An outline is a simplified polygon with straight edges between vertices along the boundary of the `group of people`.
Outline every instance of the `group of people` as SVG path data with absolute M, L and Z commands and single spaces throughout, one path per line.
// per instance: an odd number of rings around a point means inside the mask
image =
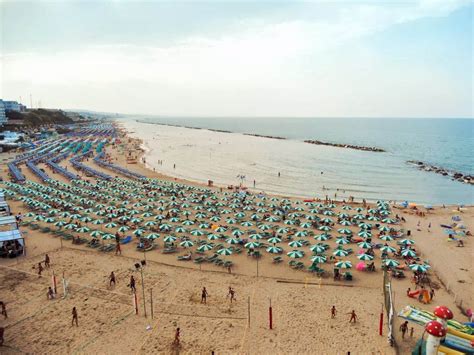
M 349 323 L 356 323 L 356 322 L 358 318 L 357 313 L 356 315 L 355 310 L 353 310 L 350 312 L 346 314 L 350 315 Z M 336 316 L 337 312 L 335 305 L 333 305 L 331 309 L 331 317 L 333 320 Z
M 130 276 L 129 284 L 126 286 L 129 287 L 132 293 L 136 293 L 136 283 L 135 279 L 133 275 Z M 109 276 L 109 286 L 111 289 L 113 285 L 115 288 L 116 282 L 117 282 L 115 272 L 114 274 L 113 270 Z
M 201 291 L 201 303 L 203 304 L 207 304 L 207 299 L 209 296 L 209 294 L 206 288 L 207 287 L 203 287 Z M 231 303 L 235 301 L 236 301 L 235 294 L 235 290 L 230 286 L 229 285 L 228 292 L 226 298 L 229 298 Z

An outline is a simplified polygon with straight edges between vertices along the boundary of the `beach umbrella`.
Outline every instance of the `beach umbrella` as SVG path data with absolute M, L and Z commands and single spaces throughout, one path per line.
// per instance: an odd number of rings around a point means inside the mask
M 109 234 L 103 234 L 102 237 L 103 240 L 108 240 L 113 239 L 116 237 L 112 234 L 108 233 Z
M 299 231 L 294 234 L 297 237 L 306 237 L 308 234 L 308 232 L 303 230 L 304 231 Z
M 288 243 L 289 246 L 293 248 L 298 248 L 303 246 L 301 245 L 303 245 L 301 241 L 295 241 L 297 240 L 293 241 L 292 241 Z
M 175 228 L 175 232 L 178 233 L 186 233 L 187 231 L 188 230 L 180 226 L 179 226 Z
M 404 239 L 400 241 L 400 243 L 407 246 L 410 245 L 414 245 L 415 243 L 415 241 L 410 239 Z
M 387 245 L 388 246 L 383 246 L 379 249 L 383 252 L 387 252 L 392 253 L 396 252 L 396 248 L 392 247 Z
M 159 227 L 159 229 L 163 231 L 167 231 L 171 230 L 172 226 L 169 224 L 163 223 L 165 224 L 161 224 Z
M 219 235 L 213 234 L 208 234 L 207 238 L 209 239 L 207 240 L 212 240 L 210 241 L 216 240 L 220 238 Z
M 320 253 L 326 252 L 324 251 L 327 249 L 322 246 L 317 244 L 316 245 L 312 245 L 310 248 L 311 251 L 319 254 Z
M 281 242 L 281 238 L 276 237 L 272 237 L 268 239 L 268 242 L 274 244 L 279 243 Z
M 234 229 L 236 230 L 233 230 L 231 234 L 235 237 L 239 237 L 245 234 L 244 232 L 238 229 Z
M 370 231 L 363 230 L 359 232 L 358 235 L 359 236 L 363 238 L 368 238 L 372 237 L 372 235 Z
M 357 256 L 358 259 L 364 261 L 370 261 L 374 259 L 375 258 L 371 255 L 367 254 L 361 254 Z
M 35 221 L 43 221 L 46 219 L 41 215 L 37 215 L 32 219 Z
M 403 251 L 402 249 L 401 255 L 405 257 L 415 257 L 416 255 L 416 254 L 413 250 L 409 249 L 404 249 Z
M 294 259 L 298 258 L 302 258 L 304 256 L 304 252 L 299 250 L 294 250 L 287 253 L 287 254 L 290 258 L 294 258 Z
M 362 242 L 358 243 L 358 246 L 362 249 L 369 249 L 373 246 L 369 243 L 365 242 Z
M 349 241 L 345 238 L 337 238 L 335 242 L 336 244 L 343 245 L 349 244 Z
M 249 242 L 245 244 L 245 248 L 251 249 L 255 249 L 260 247 L 260 243 L 258 242 Z
M 224 227 L 220 226 L 219 227 L 215 229 L 215 232 L 219 233 L 223 233 L 227 231 L 228 230 Z
M 182 222 L 182 225 L 189 226 L 194 224 L 194 221 L 190 220 L 186 220 Z
M 147 235 L 144 237 L 147 239 L 153 240 L 159 238 L 159 234 L 155 233 L 151 233 Z
M 32 212 L 29 212 L 25 214 L 25 217 L 35 217 L 36 215 L 36 214 Z M 69 214 L 67 216 L 63 216 L 59 215 L 62 217 L 67 217 Z
M 336 214 L 332 211 L 330 210 L 325 210 L 324 212 L 323 210 L 323 215 L 328 216 L 332 216 Z
M 348 252 L 346 250 L 340 249 L 336 249 L 333 253 L 334 256 L 343 257 L 348 255 Z
M 140 228 L 137 229 L 133 231 L 133 235 L 137 236 L 141 236 L 145 231 L 144 229 Z
M 346 226 L 351 226 L 352 224 L 353 223 L 348 220 L 342 220 L 338 223 L 341 225 Z
M 335 264 L 335 265 L 337 268 L 346 269 L 352 268 L 352 265 L 350 261 L 340 261 Z
M 357 214 L 355 215 L 351 218 L 358 220 L 362 220 L 366 217 L 365 216 L 361 214 Z
M 122 227 L 118 228 L 118 232 L 122 232 L 121 233 L 128 231 L 130 228 L 127 226 L 120 226 Z
M 226 241 L 228 244 L 239 244 L 241 240 L 240 239 L 231 237 L 232 238 L 227 238 Z
M 315 235 L 314 239 L 320 241 L 328 241 L 326 240 L 330 239 L 330 235 L 326 234 L 321 234 L 316 236 Z
M 202 231 L 198 229 L 195 229 L 190 232 L 193 236 L 200 236 L 204 235 L 204 231 L 203 233 Z
M 315 263 L 325 263 L 327 261 L 327 257 L 323 255 L 316 255 L 311 258 L 311 261 Z
M 180 244 L 181 246 L 186 248 L 194 246 L 194 243 L 193 242 L 189 240 L 184 240 L 186 241 L 182 241 Z
M 382 219 L 382 221 L 383 223 L 392 224 L 396 223 L 396 220 L 395 219 L 385 218 L 386 219 Z
M 384 263 L 387 267 L 392 268 L 397 267 L 399 264 L 399 262 L 395 260 L 391 259 L 387 259 L 383 261 L 385 262 Z
M 348 205 L 345 205 L 341 208 L 344 210 L 352 210 L 352 207 Z
M 61 227 L 60 228 L 66 225 L 67 223 L 63 221 L 58 221 L 55 223 L 53 224 L 57 227 Z
M 172 243 L 176 241 L 177 238 L 175 236 L 169 235 L 167 236 L 163 239 L 164 241 L 164 242 L 168 243 Z
M 268 230 L 272 228 L 270 226 L 265 224 L 261 224 L 261 225 L 257 227 L 261 230 Z
M 221 220 L 221 217 L 219 216 L 212 216 L 210 219 L 210 221 L 215 222 L 217 222 Z
M 339 230 L 338 228 L 338 232 L 341 234 L 351 235 L 352 233 L 353 232 L 349 229 L 345 228 L 340 228 Z
M 320 226 L 318 229 L 321 231 L 330 231 L 331 229 L 331 227 L 327 226 Z
M 96 219 L 91 222 L 93 225 L 100 225 L 104 223 L 104 220 L 100 219 Z
M 262 235 L 257 233 L 252 233 L 254 234 L 249 235 L 249 238 L 254 240 L 258 240 L 262 239 Z
M 200 252 L 203 252 L 208 251 L 213 249 L 213 246 L 209 244 L 204 244 L 200 246 L 196 249 Z
M 385 226 L 380 226 L 379 229 L 379 231 L 384 232 L 389 232 L 390 230 L 391 229 Z
M 79 221 L 87 223 L 94 221 L 93 220 L 92 218 L 88 216 L 85 216 L 79 219 L 81 220 Z
M 273 216 L 271 216 L 265 219 L 265 220 L 269 222 L 277 222 L 281 219 L 280 218 Z
M 412 271 L 417 272 L 427 272 L 428 268 L 427 269 L 426 265 L 414 264 L 412 264 L 408 266 Z
M 165 216 L 161 214 L 158 214 L 154 216 L 154 219 L 157 220 L 161 221 L 162 220 L 166 217 Z
M 104 227 L 109 229 L 111 228 L 115 228 L 117 227 L 117 223 L 111 222 L 106 224 L 105 223 Z
M 230 218 L 230 217 L 226 219 L 226 223 L 230 224 L 234 224 L 238 221 L 236 219 L 232 218 Z
M 71 224 L 67 224 L 64 228 L 70 230 L 77 228 L 77 225 L 76 224 L 70 223 Z
M 226 256 L 231 255 L 232 255 L 232 250 L 228 248 L 224 248 L 217 250 L 217 254 Z
M 247 227 L 253 226 L 253 223 L 248 221 L 245 221 L 241 223 L 242 226 Z
M 280 227 L 282 228 L 278 228 L 276 231 L 277 233 L 282 234 L 288 233 L 289 229 L 287 228 Z
M 267 248 L 266 251 L 273 254 L 278 254 L 282 252 L 282 248 L 274 246 L 271 246 Z
M 379 237 L 381 238 L 380 239 L 387 242 L 388 241 L 392 241 L 393 239 L 394 238 L 388 235 L 383 235 Z
M 330 218 L 323 218 L 322 220 L 321 218 L 321 223 L 328 224 L 330 224 L 334 221 Z
M 75 229 L 76 232 L 82 233 L 86 233 L 90 231 L 90 228 L 83 226 L 85 227 L 80 227 Z
M 154 221 L 148 221 L 144 223 L 144 226 L 147 227 L 156 226 L 158 223 Z
M 296 223 L 296 221 L 294 220 L 286 220 L 285 219 L 284 224 L 289 225 L 295 225 Z
M 102 232 L 95 230 L 91 232 L 90 235 L 90 236 L 95 237 L 100 237 L 102 234 Z
M 358 227 L 362 229 L 366 229 L 367 230 L 372 228 L 372 224 L 364 223 L 360 223 L 359 222 Z
M 300 227 L 305 228 L 309 228 L 313 225 L 311 223 L 305 222 L 303 223 L 302 224 L 301 222 Z
M 145 218 L 152 217 L 153 215 L 154 214 L 150 212 L 146 212 L 141 215 L 141 216 Z
M 207 223 L 200 223 L 199 226 L 199 228 L 204 229 L 206 229 L 210 227 L 211 226 Z
M 44 222 L 49 223 L 54 223 L 55 221 L 55 219 L 51 217 L 47 217 L 49 218 L 45 218 L 44 221 Z

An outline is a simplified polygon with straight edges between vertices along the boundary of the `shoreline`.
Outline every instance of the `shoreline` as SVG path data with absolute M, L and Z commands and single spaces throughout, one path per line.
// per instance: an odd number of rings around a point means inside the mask
M 141 152 L 138 160 L 139 164 L 143 164 L 146 169 L 152 172 L 158 173 L 162 177 L 178 182 L 193 184 L 203 187 L 209 187 L 204 179 L 202 180 L 192 178 L 176 176 L 157 170 L 148 163 L 148 156 L 151 152 L 151 148 L 147 146 L 143 139 L 133 137 L 130 135 L 137 132 L 127 130 L 121 122 L 117 120 L 113 120 L 113 124 L 120 130 L 124 132 L 127 138 L 138 141 L 141 148 Z M 271 196 L 286 198 L 294 198 L 306 200 L 321 201 L 325 197 L 312 196 L 274 191 L 267 191 L 260 189 L 255 189 L 250 186 L 245 186 L 246 189 L 256 194 L 262 193 Z M 450 203 L 441 203 L 437 204 L 427 203 L 418 203 L 414 203 L 419 207 L 423 207 L 429 205 L 441 208 L 444 206 L 449 207 L 465 206 L 467 207 L 474 206 L 474 204 Z M 322 191 L 323 195 L 326 191 L 329 198 L 334 201 L 341 203 L 350 201 L 348 199 L 334 198 L 334 193 L 342 192 L 344 189 L 328 189 Z M 362 204 L 363 198 L 369 203 L 373 203 L 384 198 L 357 197 L 350 203 Z M 175 127 L 182 128 L 188 128 L 200 130 L 203 128 L 195 128 L 169 124 L 152 123 L 139 121 L 140 123 Z M 392 199 L 388 202 L 396 208 L 404 208 L 399 204 L 407 201 L 406 199 Z M 231 183 L 220 183 L 214 183 L 213 187 L 220 188 L 226 190 L 230 186 L 237 186 Z M 235 133 L 233 132 L 220 132 L 223 133 Z M 142 162 L 145 157 L 145 163 Z

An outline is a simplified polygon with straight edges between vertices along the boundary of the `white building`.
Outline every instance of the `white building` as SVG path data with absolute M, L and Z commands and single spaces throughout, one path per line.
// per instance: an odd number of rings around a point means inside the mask
M 4 125 L 7 121 L 7 119 L 5 113 L 5 107 L 4 102 L 1 98 L 0 101 L 0 126 Z

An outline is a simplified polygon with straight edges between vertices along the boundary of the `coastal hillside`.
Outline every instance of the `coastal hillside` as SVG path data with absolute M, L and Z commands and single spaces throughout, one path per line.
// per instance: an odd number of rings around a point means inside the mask
M 48 124 L 67 124 L 74 123 L 74 120 L 66 115 L 66 113 L 60 110 L 33 109 L 26 112 L 19 112 L 13 111 L 7 112 L 8 121 L 20 122 L 24 125 L 33 126 L 38 126 Z

